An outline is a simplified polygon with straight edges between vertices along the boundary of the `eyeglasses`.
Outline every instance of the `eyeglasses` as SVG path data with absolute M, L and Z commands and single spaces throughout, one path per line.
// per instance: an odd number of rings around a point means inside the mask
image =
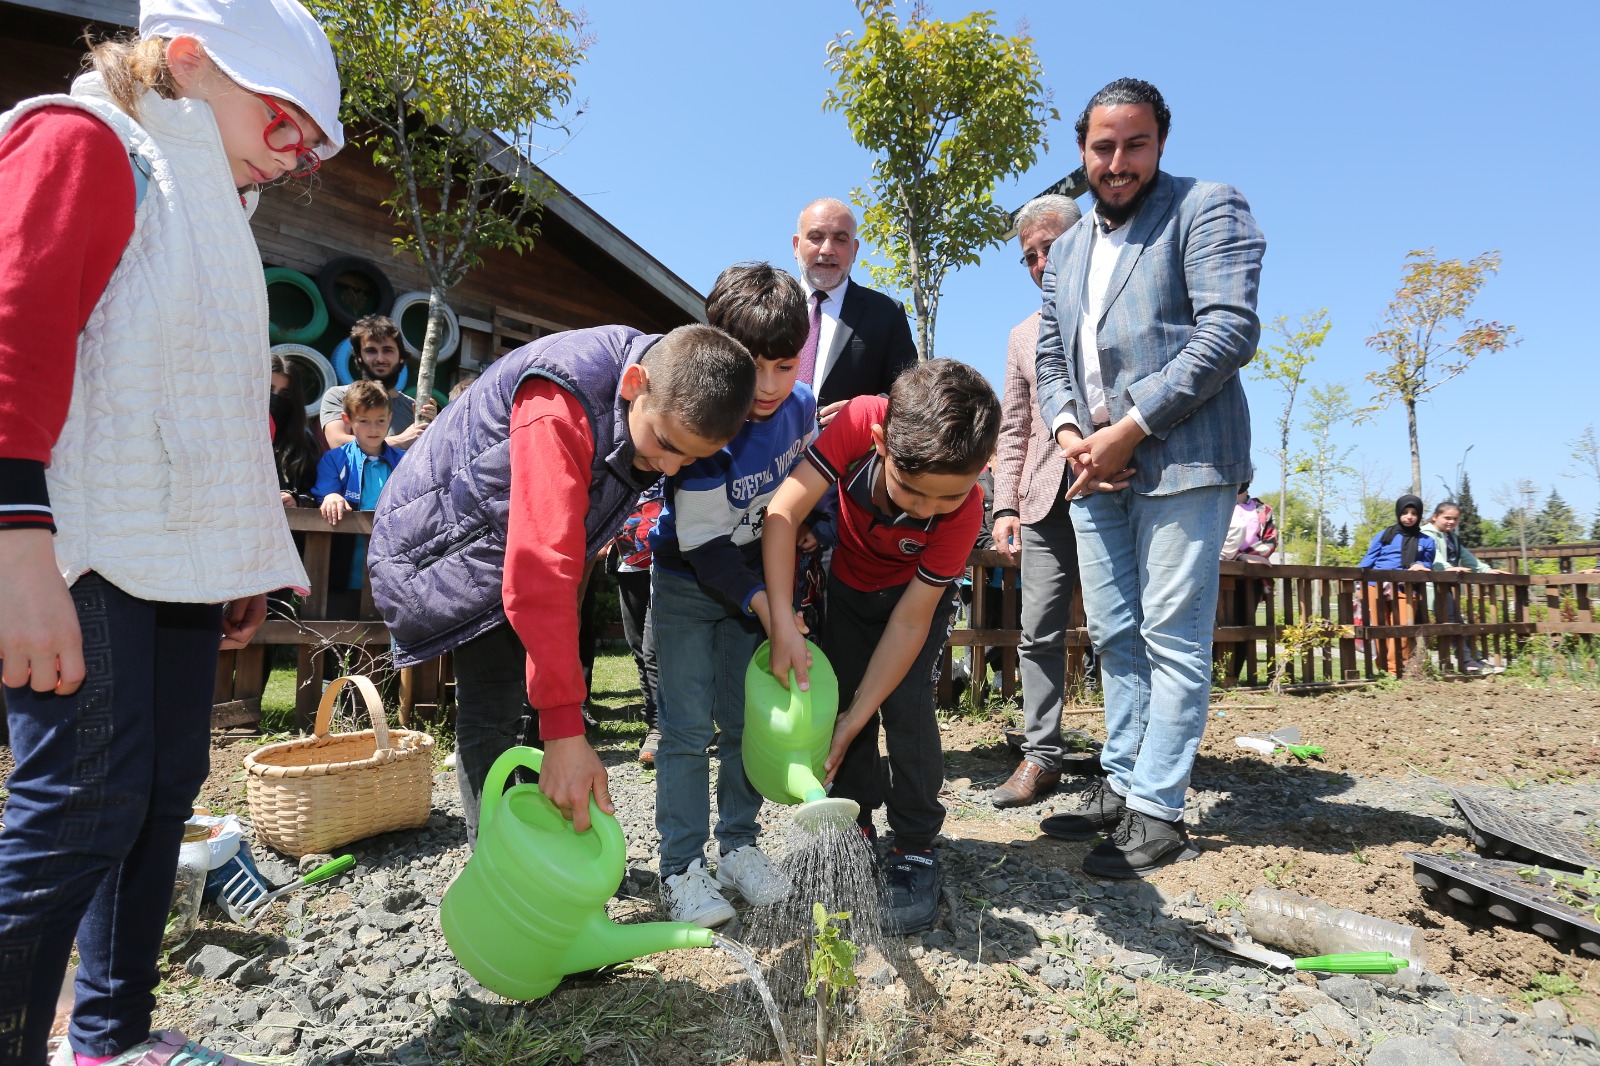
M 1034 251 L 1029 251 L 1020 258 L 1019 262 L 1023 265 L 1030 268 L 1034 266 L 1039 260 L 1046 257 L 1048 253 L 1041 253 Z
M 320 168 L 321 161 L 316 152 L 305 145 L 303 133 L 295 119 L 273 98 L 257 93 L 258 97 L 267 105 L 273 116 L 266 126 L 263 135 L 266 144 L 273 152 L 292 152 L 297 160 L 289 172 L 288 176 L 297 178 L 307 176 Z

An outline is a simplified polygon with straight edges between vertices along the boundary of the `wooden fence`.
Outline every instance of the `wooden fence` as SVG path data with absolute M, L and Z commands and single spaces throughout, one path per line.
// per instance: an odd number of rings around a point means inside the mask
M 1219 564 L 1219 596 L 1214 642 L 1215 675 L 1221 686 L 1266 686 L 1280 657 L 1285 686 L 1321 686 L 1372 680 L 1382 673 L 1403 677 L 1421 651 L 1435 651 L 1444 669 L 1459 669 L 1464 649 L 1503 665 L 1527 638 L 1537 633 L 1600 634 L 1593 598 L 1600 574 L 1504 575 L 1432 571 L 1374 571 L 1351 567 L 1277 565 L 1266 566 L 1234 561 Z M 999 552 L 974 552 L 970 560 L 971 602 L 967 624 L 952 631 L 940 676 L 940 705 L 954 704 L 953 649 L 965 647 L 975 664 L 991 649 L 1000 649 L 996 668 L 998 693 L 1009 698 L 1017 692 L 1016 663 L 1020 637 L 1016 565 Z M 1083 648 L 1089 643 L 1079 596 L 1074 596 L 1072 626 L 1066 641 L 1069 694 L 1082 676 Z M 1582 559 L 1600 545 L 1581 544 L 1544 558 Z M 1285 641 L 1320 629 L 1328 635 L 1325 643 Z M 1002 603 L 998 616 L 988 613 L 996 597 Z M 989 583 L 998 571 L 998 589 Z

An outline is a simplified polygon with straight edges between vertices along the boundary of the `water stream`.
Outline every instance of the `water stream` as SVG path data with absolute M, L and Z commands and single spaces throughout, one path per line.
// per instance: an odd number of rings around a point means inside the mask
M 776 1002 L 762 972 L 761 967 L 754 954 L 743 945 L 719 935 L 713 935 L 713 945 L 731 954 L 748 974 L 765 1007 L 777 1044 L 779 1054 L 785 1066 L 796 1066 L 796 1061 L 789 1046 Z

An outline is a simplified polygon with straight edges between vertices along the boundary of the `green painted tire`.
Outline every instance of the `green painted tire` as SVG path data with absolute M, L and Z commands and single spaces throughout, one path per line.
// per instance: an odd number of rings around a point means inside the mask
M 272 344 L 299 344 L 310 345 L 317 341 L 328 328 L 328 312 L 317 283 L 305 274 L 287 268 L 274 267 L 263 270 L 267 292 L 269 321 L 269 339 Z

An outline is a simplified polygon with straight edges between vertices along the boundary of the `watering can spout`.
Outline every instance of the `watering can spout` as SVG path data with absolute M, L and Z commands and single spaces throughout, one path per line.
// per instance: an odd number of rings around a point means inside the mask
M 555 968 L 563 974 L 578 973 L 625 962 L 662 951 L 712 946 L 713 931 L 687 922 L 656 922 L 622 925 L 611 922 L 602 912 L 590 915 Z

